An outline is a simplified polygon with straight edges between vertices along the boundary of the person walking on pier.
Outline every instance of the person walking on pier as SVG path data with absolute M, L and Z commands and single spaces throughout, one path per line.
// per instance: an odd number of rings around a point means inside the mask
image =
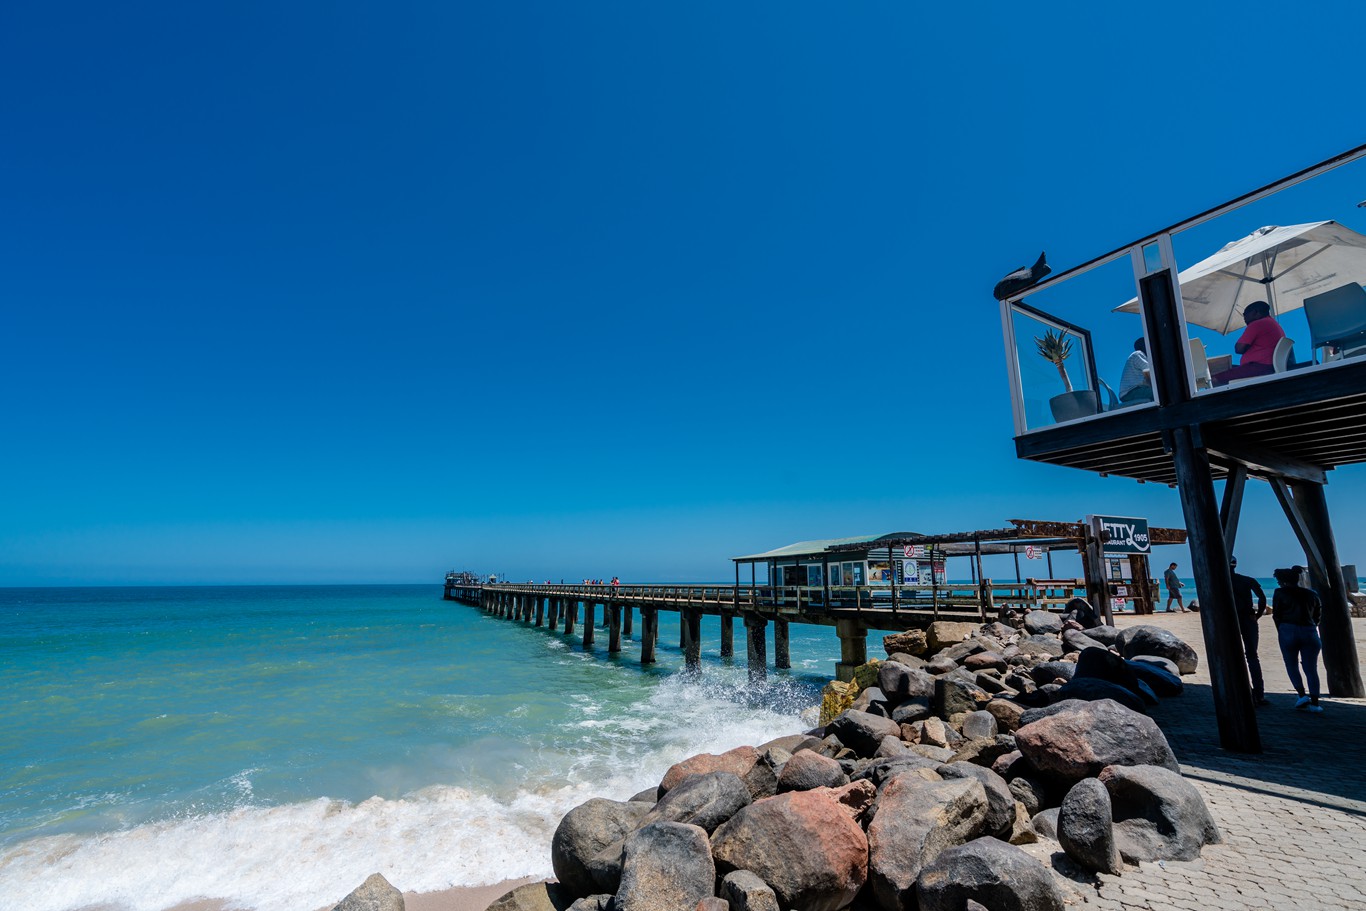
M 1168 595 L 1166 611 L 1171 612 L 1171 602 L 1175 600 L 1181 612 L 1187 612 L 1180 591 L 1184 586 L 1178 577 L 1176 571 L 1178 563 L 1172 562 L 1164 574 L 1164 583 L 1167 589 Z
M 1230 557 L 1235 610 L 1244 647 L 1246 661 L 1249 671 L 1255 705 L 1269 705 L 1264 693 L 1264 682 L 1258 654 L 1259 638 L 1258 620 L 1267 612 L 1267 601 L 1264 591 L 1256 579 L 1236 572 L 1238 562 L 1236 557 Z M 1258 604 L 1254 610 L 1253 601 L 1254 592 Z
M 1322 607 L 1319 597 L 1315 592 L 1300 585 L 1305 568 L 1297 565 L 1287 569 L 1278 569 L 1273 572 L 1279 585 L 1273 595 L 1272 606 L 1273 620 L 1277 626 L 1278 640 L 1288 675 L 1299 696 L 1295 708 L 1317 713 L 1323 710 L 1319 704 L 1320 686 L 1317 664 L 1322 647 L 1317 627 L 1320 619 Z M 1308 694 L 1300 672 L 1302 666 L 1308 685 Z

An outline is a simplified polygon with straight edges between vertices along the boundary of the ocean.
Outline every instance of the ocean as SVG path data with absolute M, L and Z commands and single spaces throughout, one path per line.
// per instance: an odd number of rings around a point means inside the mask
M 593 795 L 623 799 L 658 782 L 670 765 L 686 756 L 757 743 L 804 729 L 840 651 L 832 628 L 791 626 L 792 671 L 771 671 L 766 685 L 748 685 L 741 626 L 736 631 L 739 659 L 720 659 L 717 619 L 703 621 L 703 671 L 698 679 L 682 674 L 676 614 L 661 613 L 659 664 L 644 670 L 638 664 L 640 623 L 621 656 L 608 659 L 604 633 L 589 656 L 578 638 L 488 616 L 475 608 L 441 600 L 440 585 L 382 586 L 0 589 L 0 911 L 64 911 L 93 907 L 156 911 L 201 898 L 259 911 L 307 911 L 335 903 L 371 873 L 380 872 L 401 890 L 422 892 L 550 874 L 549 842 L 562 814 Z

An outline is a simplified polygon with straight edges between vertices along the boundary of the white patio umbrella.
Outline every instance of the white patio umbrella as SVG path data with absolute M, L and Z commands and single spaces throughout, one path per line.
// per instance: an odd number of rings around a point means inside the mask
M 1301 308 L 1305 299 L 1351 282 L 1366 283 L 1366 237 L 1331 220 L 1297 225 L 1263 227 L 1221 248 L 1218 252 L 1180 272 L 1178 276 L 1186 322 L 1227 334 L 1244 329 L 1241 317 L 1244 306 L 1256 300 L 1266 300 L 1271 307 L 1273 317 Z M 1136 297 L 1114 309 L 1118 312 L 1139 313 L 1138 301 Z

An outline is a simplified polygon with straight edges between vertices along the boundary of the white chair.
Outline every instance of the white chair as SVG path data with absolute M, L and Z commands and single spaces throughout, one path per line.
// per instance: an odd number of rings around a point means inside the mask
M 1212 379 L 1203 341 L 1197 338 L 1190 338 L 1189 343 L 1192 363 L 1197 389 L 1208 389 L 1212 387 Z
M 1278 341 L 1273 353 L 1273 369 L 1275 373 L 1285 373 L 1289 368 L 1290 360 L 1293 350 L 1294 340 L 1287 337 L 1284 337 Z

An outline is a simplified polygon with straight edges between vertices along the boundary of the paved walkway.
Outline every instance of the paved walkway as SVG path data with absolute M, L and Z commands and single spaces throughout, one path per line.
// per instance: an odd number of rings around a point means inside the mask
M 1158 614 L 1148 618 L 1117 617 L 1119 627 L 1148 622 L 1168 628 L 1196 648 L 1201 657 L 1199 673 L 1184 678 L 1187 692 L 1155 709 L 1153 715 L 1165 731 L 1187 777 L 1200 789 L 1224 835 L 1225 844 L 1206 847 L 1199 861 L 1144 864 L 1116 876 L 1082 877 L 1071 871 L 1077 889 L 1068 903 L 1079 908 L 1214 911 L 1309 909 L 1331 911 L 1366 908 L 1366 701 L 1325 698 L 1321 716 L 1294 710 L 1295 697 L 1279 653 L 1270 616 L 1263 618 L 1259 651 L 1270 705 L 1257 710 L 1264 753 L 1256 757 L 1229 753 L 1219 749 L 1199 618 L 1197 614 Z M 1366 619 L 1353 620 L 1358 652 L 1366 668 Z M 1055 870 L 1069 867 L 1064 860 L 1055 857 Z

